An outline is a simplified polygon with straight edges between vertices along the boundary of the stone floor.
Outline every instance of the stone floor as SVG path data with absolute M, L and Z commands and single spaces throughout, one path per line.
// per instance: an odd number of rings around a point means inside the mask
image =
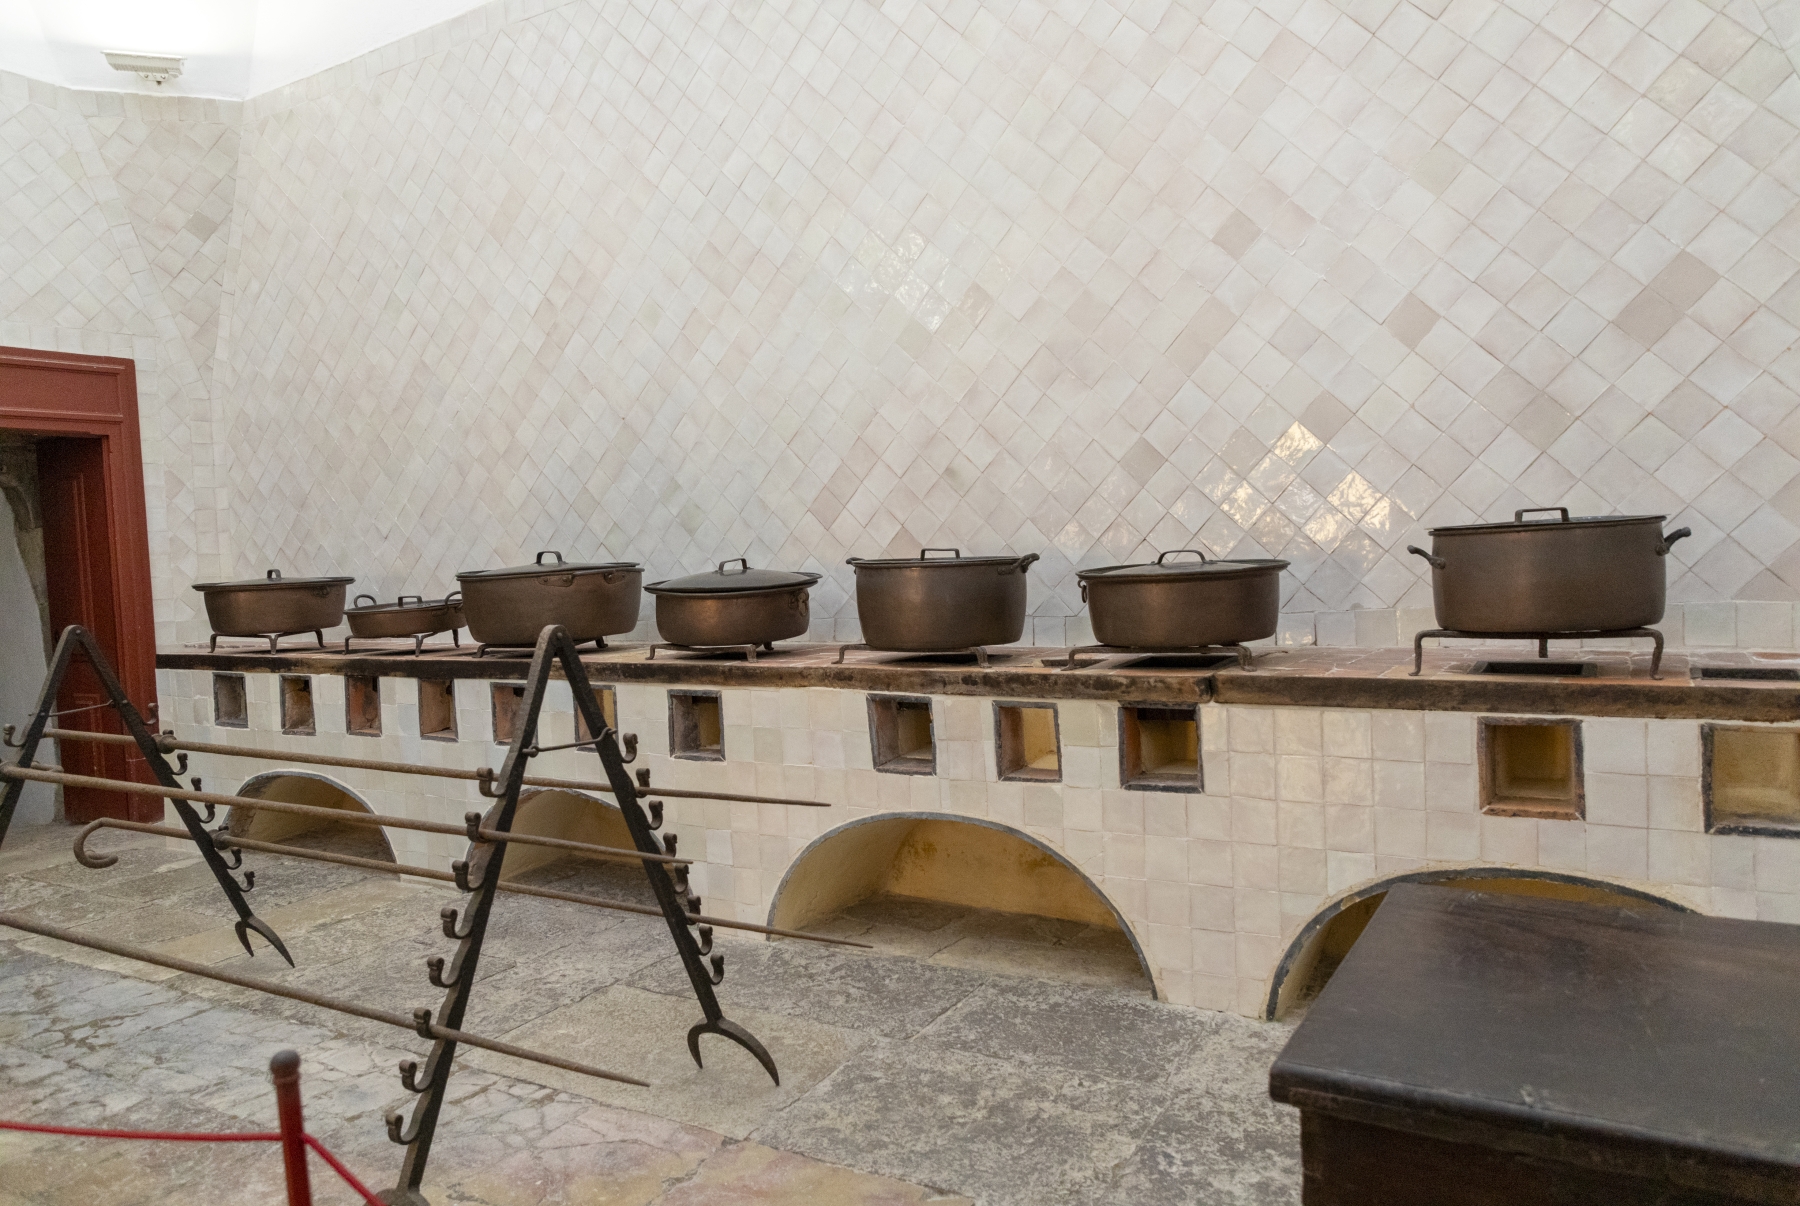
M 970 1202 L 1001 1206 L 1297 1203 L 1297 1118 L 1266 1098 L 1266 1072 L 1288 1029 L 1154 1002 L 1123 939 L 1088 927 L 895 899 L 868 902 L 820 928 L 877 943 L 879 951 L 726 937 L 725 1011 L 764 1040 L 782 1070 L 779 1088 L 736 1046 L 705 1038 L 706 1069 L 694 1068 L 683 1036 L 699 1013 L 660 920 L 513 895 L 500 898 L 466 1029 L 645 1078 L 654 1088 L 633 1088 L 477 1051 L 459 1060 L 425 1189 L 436 1206 L 833 1204 L 864 1206 Z M 426 1046 L 407 1031 L 0 929 L 0 1119 L 128 1128 L 264 1130 L 274 1123 L 266 1063 L 278 1048 L 301 1051 L 309 1128 L 376 1189 L 390 1184 L 400 1161 L 380 1118 L 407 1099 L 393 1069 Z M 230 912 L 199 860 L 156 839 L 106 833 L 91 845 L 120 855 L 114 868 L 92 872 L 73 863 L 67 826 L 16 826 L 0 852 L 0 909 L 403 1012 L 439 1000 L 424 978 L 424 958 L 450 952 L 436 916 L 452 891 L 323 864 L 251 856 L 260 876 L 252 902 L 288 943 L 300 968 L 291 971 L 268 951 L 247 959 L 223 919 Z M 261 1145 L 153 1144 L 0 1133 L 0 1206 L 121 1206 L 148 1202 L 269 1203 L 281 1200 L 279 1157 Z M 533 873 L 538 883 L 617 898 L 641 886 L 593 864 L 559 863 Z M 315 1189 L 321 1205 L 355 1200 L 315 1161 Z

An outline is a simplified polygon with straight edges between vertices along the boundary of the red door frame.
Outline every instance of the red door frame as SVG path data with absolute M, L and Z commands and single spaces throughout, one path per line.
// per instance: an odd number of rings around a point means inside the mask
M 134 362 L 128 359 L 0 347 L 0 428 L 45 435 L 98 437 L 102 440 L 113 575 L 114 610 L 118 620 L 117 672 L 129 697 L 154 724 L 156 697 L 155 670 L 155 631 L 142 457 Z

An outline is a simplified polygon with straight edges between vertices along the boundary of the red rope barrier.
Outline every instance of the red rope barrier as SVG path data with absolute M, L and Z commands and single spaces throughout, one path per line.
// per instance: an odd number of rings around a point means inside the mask
M 0 1120 L 0 1130 L 112 1139 L 195 1142 L 273 1142 L 282 1140 L 280 1132 L 162 1132 L 57 1126 Z M 321 1141 L 308 1134 L 303 1136 L 306 1145 L 317 1154 L 370 1206 L 384 1206 L 380 1199 L 361 1182 Z

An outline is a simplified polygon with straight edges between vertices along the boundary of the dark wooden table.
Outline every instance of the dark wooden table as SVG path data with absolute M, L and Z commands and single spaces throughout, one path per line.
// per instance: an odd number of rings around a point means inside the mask
M 1301 1109 L 1305 1206 L 1724 1206 L 1729 1203 L 1800 1204 L 1800 927 L 1401 884 L 1387 898 L 1271 1069 L 1271 1095 Z

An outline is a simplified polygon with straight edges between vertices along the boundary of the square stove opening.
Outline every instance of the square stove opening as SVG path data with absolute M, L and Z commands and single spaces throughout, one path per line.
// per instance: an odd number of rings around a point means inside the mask
M 379 678 L 373 675 L 347 675 L 345 679 L 346 699 L 346 730 L 351 735 L 381 736 L 382 731 Z
M 418 685 L 419 719 L 421 736 L 429 739 L 455 741 L 458 737 L 458 730 L 453 679 L 419 679 Z
M 1490 815 L 1532 817 L 1542 819 L 1582 819 L 1585 814 L 1581 734 L 1578 720 L 1519 720 L 1485 717 L 1478 721 L 1478 750 L 1481 811 Z
M 316 733 L 315 716 L 311 677 L 302 675 L 281 675 L 280 679 L 281 717 L 282 728 L 285 733 L 308 735 Z
M 1702 783 L 1707 831 L 1712 833 L 1800 837 L 1800 730 L 1702 725 L 1703 762 Z
M 1001 780 L 1013 781 L 1057 782 L 1061 779 L 1057 712 L 1054 704 L 1007 704 L 995 703 L 997 769 Z
M 236 673 L 214 673 L 213 679 L 214 721 L 216 726 L 248 728 L 247 693 L 245 675 Z
M 669 747 L 672 756 L 691 760 L 724 761 L 721 703 L 719 692 L 687 691 L 670 690 L 669 695 Z
M 496 744 L 511 745 L 521 720 L 525 685 L 521 683 L 493 683 L 490 687 L 493 740 Z
M 873 764 L 876 770 L 892 773 L 935 774 L 935 750 L 930 698 L 871 695 L 868 699 Z
M 612 686 L 595 686 L 593 690 L 603 718 L 607 726 L 617 731 L 618 727 L 616 692 Z M 574 714 L 574 735 L 572 740 L 585 743 L 595 735 L 589 731 L 583 711 L 576 707 Z
M 1727 680 L 1800 682 L 1800 669 L 1781 667 L 1724 667 L 1702 666 L 1693 668 L 1693 678 L 1704 680 Z
M 1198 793 L 1204 788 L 1199 748 L 1198 707 L 1169 707 L 1165 705 L 1123 705 L 1120 709 L 1120 758 L 1121 782 L 1127 788 Z
M 1533 660 L 1503 660 L 1483 661 L 1475 664 L 1471 672 L 1477 674 L 1546 677 L 1596 677 L 1599 669 L 1597 663 L 1589 661 L 1557 661 L 1537 659 Z

